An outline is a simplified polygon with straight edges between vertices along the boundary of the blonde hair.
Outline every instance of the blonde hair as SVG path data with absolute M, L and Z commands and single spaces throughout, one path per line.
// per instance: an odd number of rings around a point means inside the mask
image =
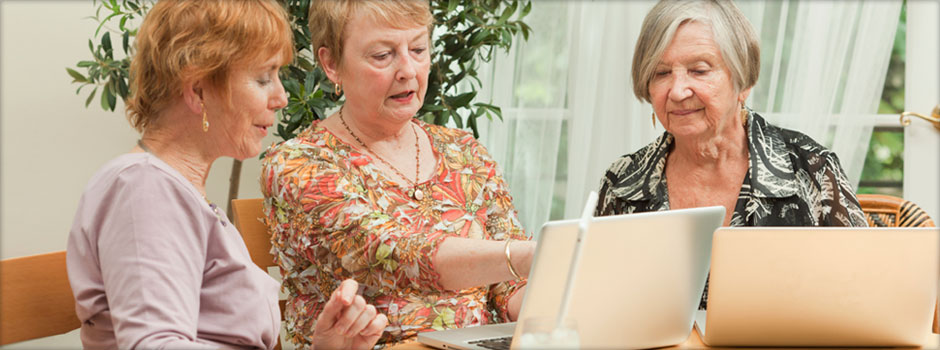
M 206 79 L 211 87 L 222 89 L 225 100 L 230 102 L 229 73 L 234 66 L 263 61 L 279 54 L 281 61 L 278 65 L 285 65 L 293 59 L 293 39 L 286 11 L 274 0 L 201 0 L 197 1 L 181 0 L 160 0 L 147 14 L 135 39 L 136 51 L 131 61 L 130 72 L 131 96 L 127 102 L 126 114 L 132 126 L 140 132 L 151 126 L 159 115 L 173 100 L 182 96 L 183 83 Z
M 638 99 L 650 102 L 649 84 L 662 57 L 666 48 L 672 40 L 679 26 L 690 21 L 699 22 L 710 26 L 723 59 L 731 74 L 735 90 L 739 92 L 752 87 L 756 84 L 760 70 L 760 53 L 759 40 L 751 24 L 731 0 L 662 0 L 653 7 L 644 19 L 640 35 L 636 45 L 632 66 L 632 74 L 634 93 Z
M 342 61 L 346 26 L 355 14 L 363 14 L 370 17 L 377 23 L 383 23 L 398 29 L 404 29 L 420 26 L 426 26 L 430 36 L 434 20 L 427 0 L 362 1 L 358 0 L 314 0 L 309 8 L 308 19 L 312 49 L 317 62 L 321 63 L 317 52 L 321 46 L 328 49 L 337 64 Z

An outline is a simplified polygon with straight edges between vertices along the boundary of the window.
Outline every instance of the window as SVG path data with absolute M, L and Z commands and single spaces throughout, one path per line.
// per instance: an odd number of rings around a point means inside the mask
M 906 0 L 902 7 L 894 44 L 878 112 L 883 117 L 873 131 L 859 185 L 858 193 L 874 194 L 885 194 L 899 197 L 903 197 L 903 177 L 904 161 L 903 157 L 904 143 L 904 132 L 898 121 L 898 115 L 903 112 L 904 106 L 906 31 Z

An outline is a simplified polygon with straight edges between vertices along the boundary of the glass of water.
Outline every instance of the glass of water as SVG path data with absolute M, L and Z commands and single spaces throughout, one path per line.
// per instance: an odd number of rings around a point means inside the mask
M 522 330 L 518 345 L 519 349 L 578 349 L 580 346 L 580 340 L 576 322 L 573 319 L 567 318 L 559 325 L 556 318 L 552 317 L 535 317 L 522 320 L 520 324 Z

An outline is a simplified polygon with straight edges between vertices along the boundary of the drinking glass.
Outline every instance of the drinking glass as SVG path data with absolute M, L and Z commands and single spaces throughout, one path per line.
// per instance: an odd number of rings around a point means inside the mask
M 567 318 L 561 323 L 560 328 L 557 323 L 557 319 L 552 317 L 534 317 L 524 319 L 520 324 L 522 330 L 518 345 L 520 349 L 578 349 L 580 346 L 580 341 L 576 323 L 573 319 Z

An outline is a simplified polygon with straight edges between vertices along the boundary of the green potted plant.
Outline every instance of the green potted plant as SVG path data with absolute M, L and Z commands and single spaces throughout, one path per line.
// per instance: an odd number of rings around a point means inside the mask
M 417 117 L 428 123 L 445 125 L 452 121 L 460 128 L 468 128 L 478 138 L 477 117 L 502 118 L 501 109 L 489 103 L 474 100 L 481 85 L 477 70 L 482 63 L 491 60 L 497 47 L 508 51 L 518 33 L 526 41 L 532 29 L 523 21 L 532 8 L 531 0 L 430 0 L 431 9 L 436 22 L 432 35 L 433 41 L 432 64 L 424 106 L 419 111 Z M 151 4 L 152 0 L 95 0 L 97 7 L 93 19 L 99 23 L 92 39 L 87 42 L 92 58 L 76 63 L 76 69 L 66 68 L 67 72 L 79 86 L 76 93 L 80 95 L 84 89 L 88 95 L 84 106 L 90 106 L 97 96 L 101 109 L 115 111 L 118 97 L 125 101 L 130 93 L 128 86 L 128 71 L 133 54 L 132 40 L 136 35 L 138 28 L 130 24 L 145 15 Z M 281 112 L 275 134 L 283 140 L 290 139 L 314 120 L 326 118 L 327 111 L 340 105 L 344 101 L 334 91 L 325 74 L 313 59 L 307 22 L 307 13 L 311 0 L 284 0 L 280 3 L 287 9 L 292 26 L 296 53 L 294 61 L 282 70 L 282 83 L 288 96 L 288 104 Z M 241 161 L 236 160 L 233 164 L 228 203 L 237 198 Z M 123 58 L 116 58 L 114 40 L 119 40 Z

